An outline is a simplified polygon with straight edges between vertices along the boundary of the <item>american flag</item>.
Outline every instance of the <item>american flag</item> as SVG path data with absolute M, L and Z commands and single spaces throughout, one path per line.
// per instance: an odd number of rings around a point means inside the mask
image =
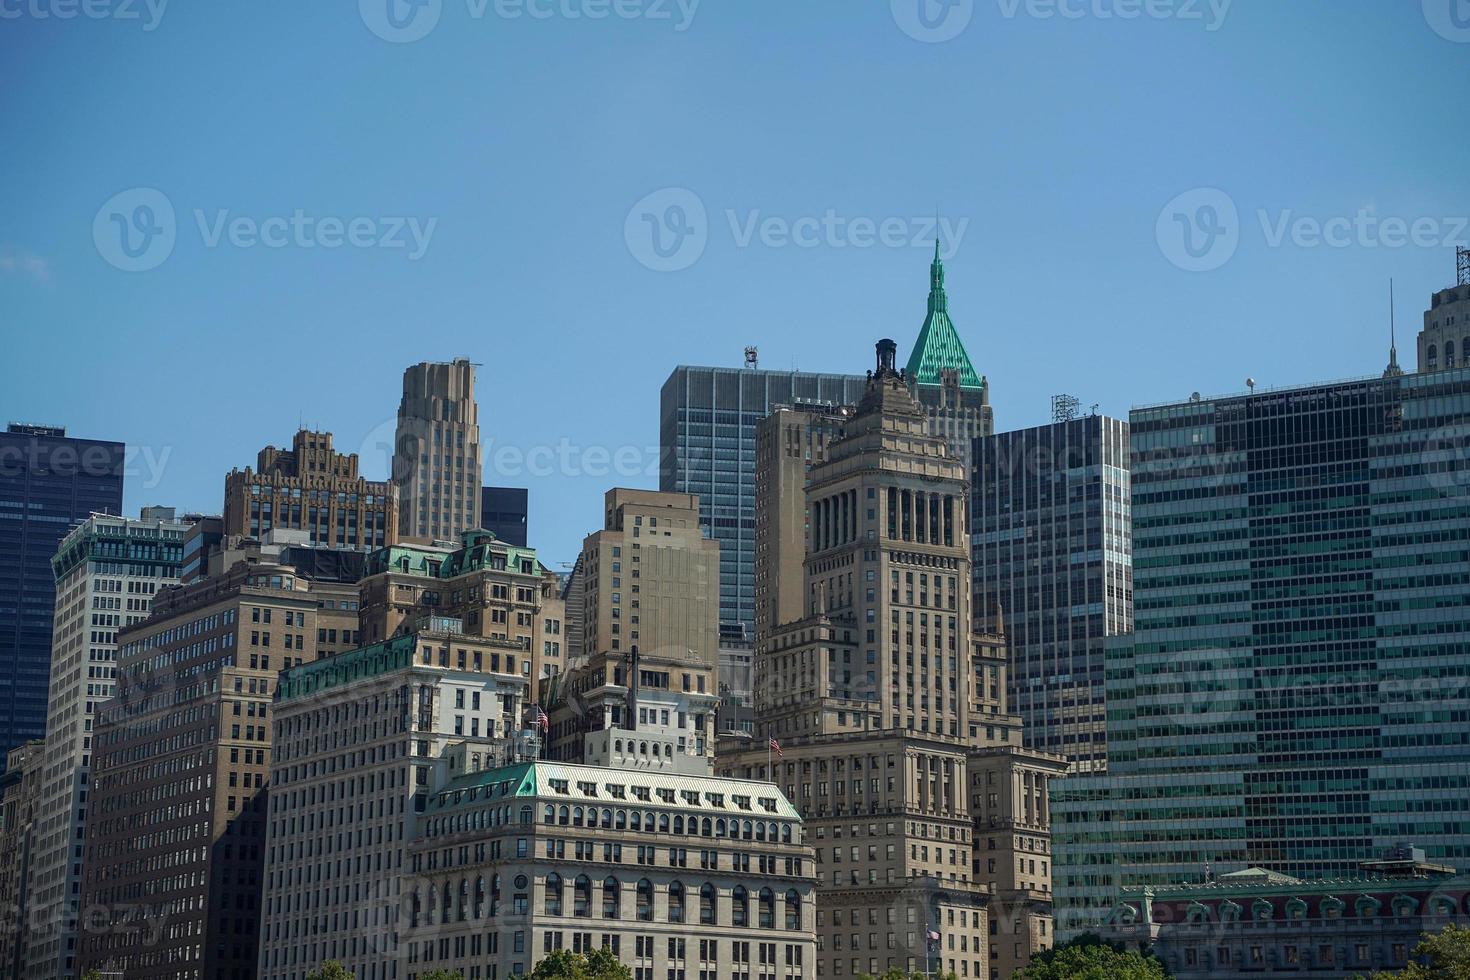
M 927 931 L 927 939 L 936 942 L 940 940 L 940 934 L 936 931 L 931 929 Z
M 536 709 L 536 724 L 545 732 L 549 732 L 549 718 L 541 707 L 537 704 Z
M 774 751 L 780 757 L 785 758 L 780 744 L 774 737 L 770 737 L 768 745 L 769 749 Z

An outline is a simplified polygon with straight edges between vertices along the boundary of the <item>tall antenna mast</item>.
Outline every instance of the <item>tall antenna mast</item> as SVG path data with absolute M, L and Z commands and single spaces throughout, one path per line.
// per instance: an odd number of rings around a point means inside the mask
M 1470 285 L 1470 249 L 1463 246 L 1456 246 L 1457 268 L 1457 285 Z

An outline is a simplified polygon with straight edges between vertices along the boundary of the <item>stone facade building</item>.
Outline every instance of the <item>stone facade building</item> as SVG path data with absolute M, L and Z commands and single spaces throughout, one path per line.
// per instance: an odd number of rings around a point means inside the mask
M 1422 373 L 1463 367 L 1470 363 L 1470 319 L 1470 251 L 1460 246 L 1457 250 L 1457 285 L 1433 293 L 1430 306 L 1423 314 L 1423 325 L 1417 339 L 1418 371 Z M 1396 356 L 1390 365 L 1396 367 Z
M 801 811 L 818 855 L 818 976 L 842 977 L 897 969 L 951 971 L 962 977 L 1000 977 L 999 951 L 991 937 L 992 905 L 1000 892 L 1025 894 L 1045 876 L 1040 867 L 1021 880 L 1018 847 L 1038 856 L 1045 852 L 1047 781 L 1064 767 L 1059 759 L 1021 749 L 1020 721 L 1007 711 L 1004 640 L 973 633 L 966 475 L 944 439 L 931 433 L 924 408 L 894 364 L 895 344 L 884 340 L 862 401 L 806 481 L 808 527 L 801 618 L 777 626 L 757 650 L 757 743 L 723 743 L 717 765 L 721 774 L 772 779 Z M 1023 910 L 1021 927 L 1029 932 L 1038 915 Z M 1014 784 L 1005 803 L 995 780 Z
M 446 363 L 424 362 L 411 366 L 404 371 L 402 397 L 397 417 L 392 480 L 399 491 L 400 537 L 426 541 L 456 539 L 462 532 L 476 530 L 481 527 L 482 469 L 478 407 L 475 397 L 475 366 L 465 358 Z
M 366 480 L 358 473 L 358 456 L 335 453 L 332 433 L 301 430 L 294 436 L 290 450 L 268 446 L 259 453 L 256 468 L 235 469 L 226 475 L 223 535 L 259 539 L 274 528 L 304 530 L 313 544 L 343 549 L 372 550 L 397 541 L 398 497 L 392 484 Z
M 800 816 L 770 783 L 544 762 L 523 762 L 506 768 L 464 774 L 447 782 L 430 801 L 410 850 L 412 877 L 405 881 L 401 976 L 411 979 L 434 968 L 453 970 L 470 980 L 498 980 L 531 972 L 537 960 L 554 950 L 608 948 L 642 980 L 684 977 L 688 980 L 810 980 L 815 977 L 813 851 L 803 840 Z
M 34 924 L 44 928 L 54 927 L 55 921 L 42 910 L 39 923 L 26 886 L 34 854 L 45 747 L 44 740 L 32 740 L 8 751 L 5 772 L 0 777 L 0 896 L 5 914 L 0 926 L 0 969 L 6 976 L 18 978 L 24 975 Z
M 280 669 L 314 660 L 320 607 L 311 583 L 291 567 L 263 561 L 241 562 L 222 575 L 157 592 L 149 618 L 119 632 L 115 697 L 97 706 L 82 888 L 82 906 L 109 909 L 107 927 L 84 931 L 80 946 L 80 968 L 162 980 L 255 980 L 268 781 L 271 762 L 271 703 Z

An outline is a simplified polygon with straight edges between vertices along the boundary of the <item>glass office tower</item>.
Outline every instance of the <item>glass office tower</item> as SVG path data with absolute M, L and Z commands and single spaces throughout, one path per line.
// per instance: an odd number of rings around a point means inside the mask
M 757 423 L 777 405 L 800 402 L 850 406 L 860 400 L 867 382 L 865 376 L 743 369 L 679 366 L 671 373 L 661 390 L 660 436 L 661 454 L 660 491 L 699 494 L 702 526 L 720 543 L 720 622 L 742 623 L 753 636 L 755 619 L 755 460 Z
M 1132 631 L 1131 523 L 1129 517 L 1129 434 L 1127 421 L 1094 415 L 975 439 L 971 514 L 974 612 L 979 622 L 1005 631 L 1011 652 L 1011 708 L 1023 718 L 1026 746 L 1066 757 L 1073 773 L 1107 769 L 1104 672 L 1106 638 Z
M 55 582 L 51 560 L 71 528 L 95 512 L 117 514 L 121 512 L 124 476 L 124 444 L 66 437 L 65 428 L 11 423 L 0 437 L 0 756 L 27 740 L 41 737 L 45 730 L 51 662 Z
M 1135 633 L 1108 643 L 1106 674 L 1109 774 L 1061 780 L 1053 792 L 1059 927 L 1073 934 L 1105 914 L 1123 887 L 1196 881 L 1253 865 L 1303 878 L 1347 877 L 1365 860 L 1400 842 L 1413 842 L 1439 863 L 1470 871 L 1470 421 L 1470 368 L 1406 376 L 1392 368 L 1382 377 L 1137 409 L 1130 415 Z

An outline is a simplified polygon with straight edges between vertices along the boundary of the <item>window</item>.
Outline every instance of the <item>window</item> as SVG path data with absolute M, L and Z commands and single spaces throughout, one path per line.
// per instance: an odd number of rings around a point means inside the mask
M 668 921 L 672 923 L 683 923 L 685 919 L 685 895 L 683 886 L 679 881 L 671 882 L 668 888 Z
M 544 911 L 549 916 L 559 916 L 563 915 L 562 900 L 562 879 L 554 872 L 547 876 L 544 886 L 545 890 Z

